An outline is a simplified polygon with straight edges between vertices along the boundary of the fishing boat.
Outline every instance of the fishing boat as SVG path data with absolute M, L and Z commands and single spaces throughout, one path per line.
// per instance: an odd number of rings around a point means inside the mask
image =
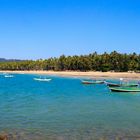
M 36 81 L 48 82 L 52 80 L 53 79 L 43 78 L 34 78 L 35 82 Z
M 94 84 L 103 84 L 105 82 L 103 81 L 98 80 L 94 81 Z
M 140 88 L 136 87 L 110 87 L 109 89 L 113 92 L 140 92 Z
M 120 87 L 120 84 L 114 83 L 112 83 L 106 82 L 107 86 L 112 87 Z
M 123 84 L 111 83 L 107 83 L 109 82 L 105 83 L 108 85 L 106 86 L 113 87 L 136 87 L 140 85 L 138 84 Z
M 95 80 L 82 80 L 82 84 L 103 84 L 105 82 L 103 81 L 97 80 L 93 81 Z
M 93 84 L 93 81 L 86 80 L 82 80 L 82 84 Z

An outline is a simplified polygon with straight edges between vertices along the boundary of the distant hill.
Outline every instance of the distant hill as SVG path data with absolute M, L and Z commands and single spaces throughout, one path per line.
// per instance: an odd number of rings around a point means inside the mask
M 14 59 L 10 59 L 0 58 L 0 62 L 15 62 L 22 61 L 24 60 Z

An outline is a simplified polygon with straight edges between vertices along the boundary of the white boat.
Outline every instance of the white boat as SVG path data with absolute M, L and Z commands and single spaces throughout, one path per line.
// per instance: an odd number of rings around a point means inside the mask
M 19 73 L 22 74 L 26 74 L 24 73 Z
M 5 78 L 13 78 L 15 76 L 11 75 L 4 75 Z
M 36 81 L 48 82 L 52 80 L 53 79 L 43 78 L 34 78 L 35 82 Z

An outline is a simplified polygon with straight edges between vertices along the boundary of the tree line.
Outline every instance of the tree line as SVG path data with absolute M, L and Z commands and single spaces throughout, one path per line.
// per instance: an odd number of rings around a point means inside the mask
M 109 71 L 122 72 L 132 71 L 139 72 L 140 70 L 140 54 L 133 53 L 131 54 L 124 54 L 114 51 L 110 53 L 97 54 L 97 52 L 92 53 L 88 55 L 82 55 L 78 56 L 76 55 L 72 56 L 68 56 L 62 55 L 58 58 L 55 57 L 43 60 L 42 59 L 36 60 L 14 61 L 4 62 L 0 62 L 0 70 L 23 70 L 44 70 L 63 71 L 69 70 L 76 71 L 101 71 L 105 72 Z

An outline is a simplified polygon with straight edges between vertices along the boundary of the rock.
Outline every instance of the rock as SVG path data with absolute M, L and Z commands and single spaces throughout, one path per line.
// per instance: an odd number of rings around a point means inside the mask
M 8 139 L 7 135 L 0 135 L 0 140 L 8 140 Z

